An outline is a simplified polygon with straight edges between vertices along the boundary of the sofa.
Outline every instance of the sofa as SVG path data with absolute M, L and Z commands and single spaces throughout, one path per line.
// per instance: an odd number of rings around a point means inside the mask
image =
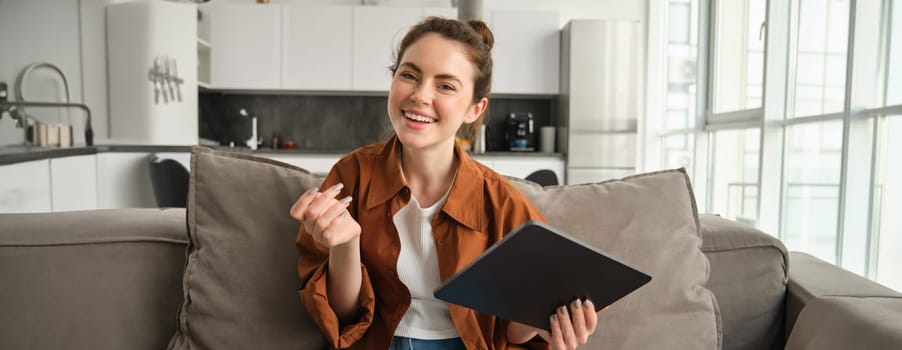
M 182 348 L 248 348 L 230 343 L 216 344 L 214 339 L 200 345 L 179 346 L 178 334 L 221 321 L 211 311 L 195 317 L 193 323 L 185 322 L 185 306 L 199 304 L 202 295 L 188 287 L 186 272 L 205 263 L 191 261 L 191 255 L 211 247 L 195 237 L 208 227 L 197 226 L 203 212 L 190 202 L 200 202 L 201 182 L 193 173 L 188 209 L 122 209 L 0 215 L 0 349 L 147 349 Z M 697 220 L 702 238 L 700 248 L 710 267 L 705 285 L 716 299 L 718 326 L 718 347 L 725 349 L 902 349 L 902 295 L 894 291 L 804 253 L 790 252 L 774 237 L 750 227 L 713 215 L 698 215 Z M 278 340 L 252 348 L 325 348 L 318 330 L 297 305 L 258 307 L 260 314 L 247 315 L 247 320 L 277 318 L 284 313 L 300 319 L 298 329 L 281 330 L 310 340 L 302 344 Z M 282 286 L 298 286 L 290 264 L 294 231 L 278 235 L 287 247 L 276 254 L 262 256 L 266 263 L 289 267 L 271 275 L 254 271 L 262 279 L 277 279 Z M 262 293 L 254 280 L 230 291 L 212 290 L 207 295 Z M 228 321 L 232 329 L 247 329 L 257 333 L 273 331 L 271 325 L 260 329 L 239 317 Z M 228 257 L 239 271 L 241 264 L 256 264 L 252 258 L 242 259 L 242 253 Z M 662 342 L 654 348 L 688 348 Z M 609 326 L 602 317 L 598 332 L 604 333 Z M 291 290 L 281 300 L 298 299 Z M 220 304 L 217 309 L 229 309 L 229 304 Z M 193 300 L 186 293 L 190 290 L 195 296 Z M 601 343 L 591 348 L 606 348 Z

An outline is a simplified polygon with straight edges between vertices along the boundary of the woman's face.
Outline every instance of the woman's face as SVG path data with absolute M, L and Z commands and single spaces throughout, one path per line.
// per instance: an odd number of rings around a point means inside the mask
M 484 111 L 488 102 L 486 98 L 473 103 L 474 80 L 476 73 L 476 67 L 468 58 L 466 48 L 462 43 L 444 38 L 434 32 L 424 35 L 406 49 L 392 81 L 388 102 L 389 117 L 394 130 L 405 148 L 422 149 L 430 149 L 438 147 L 450 147 L 460 126 L 464 123 L 473 123 Z

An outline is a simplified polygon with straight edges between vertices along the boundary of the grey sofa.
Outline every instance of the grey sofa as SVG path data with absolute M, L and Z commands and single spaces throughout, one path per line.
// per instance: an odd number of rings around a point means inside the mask
M 182 275 L 185 267 L 186 235 L 185 209 L 120 209 L 38 214 L 0 214 L 0 349 L 164 349 L 176 330 L 176 315 L 182 300 Z M 709 260 L 711 268 L 708 286 L 716 295 L 723 324 L 723 349 L 731 349 L 897 349 L 902 348 L 902 296 L 898 293 L 803 253 L 788 253 L 780 242 L 767 234 L 716 216 L 702 215 L 701 220 L 704 237 L 702 249 Z

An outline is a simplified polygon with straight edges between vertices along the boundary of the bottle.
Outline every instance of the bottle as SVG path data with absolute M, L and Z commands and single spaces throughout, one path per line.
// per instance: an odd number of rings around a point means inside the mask
M 279 148 L 280 142 L 278 135 L 274 132 L 271 139 L 271 148 L 273 149 L 277 149 Z

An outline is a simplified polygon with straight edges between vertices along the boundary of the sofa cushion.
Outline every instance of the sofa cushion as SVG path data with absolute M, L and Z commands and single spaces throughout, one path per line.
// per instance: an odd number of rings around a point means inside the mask
M 779 240 L 752 227 L 714 215 L 707 214 L 700 216 L 703 238 L 702 250 L 709 259 L 711 266 L 711 273 L 707 286 L 716 296 L 719 304 L 723 326 L 724 338 L 723 348 L 729 350 L 782 349 L 784 338 L 785 296 L 789 262 L 787 250 Z
M 185 209 L 118 209 L 26 214 L 0 214 L 0 349 L 160 349 L 165 347 L 175 329 L 173 317 L 182 299 L 181 279 L 185 261 Z
M 689 179 L 684 170 L 680 169 L 637 175 L 622 179 L 590 184 L 542 187 L 524 180 L 510 179 L 535 204 L 551 225 L 603 250 L 651 275 L 653 281 L 613 304 L 600 314 L 598 329 L 585 348 L 590 349 L 719 349 L 722 342 L 716 298 L 705 286 L 708 279 L 709 263 L 700 249 L 702 243 L 694 198 Z
M 192 151 L 188 206 L 188 231 L 189 239 L 188 260 L 183 281 L 185 298 L 178 315 L 178 331 L 170 343 L 169 349 L 322 349 L 325 343 L 318 329 L 309 319 L 297 295 L 299 283 L 296 273 L 297 255 L 294 242 L 299 223 L 288 215 L 290 207 L 305 190 L 321 185 L 322 178 L 297 167 L 261 158 L 196 147 Z

